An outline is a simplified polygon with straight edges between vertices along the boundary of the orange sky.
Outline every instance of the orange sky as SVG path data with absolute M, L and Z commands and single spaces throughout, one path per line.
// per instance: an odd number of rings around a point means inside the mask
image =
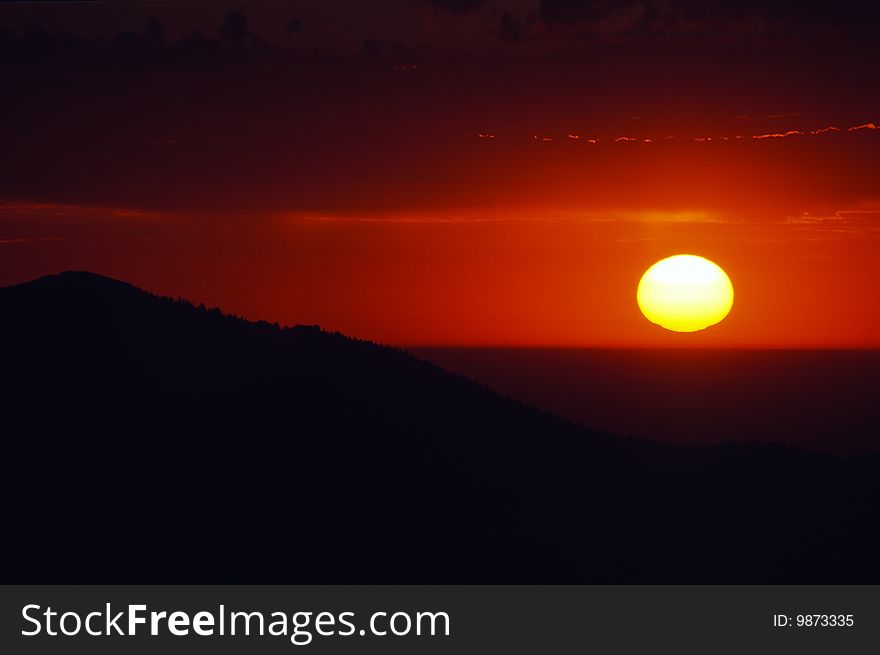
M 86 269 L 124 279 L 156 293 L 184 297 L 246 316 L 284 323 L 309 323 L 386 343 L 436 345 L 880 347 L 880 306 L 874 301 L 880 272 L 880 90 L 872 64 L 880 55 L 872 18 L 831 3 L 812 6 L 648 1 L 637 16 L 626 2 L 605 7 L 537 0 L 484 3 L 386 1 L 388 11 L 366 10 L 363 3 L 339 2 L 357 20 L 343 23 L 317 10 L 287 17 L 288 3 L 241 4 L 254 20 L 236 35 L 215 28 L 224 18 L 214 3 L 156 4 L 119 14 L 86 2 L 36 11 L 25 4 L 0 15 L 0 83 L 6 90 L 0 123 L 0 285 L 70 269 Z M 634 300 L 639 277 L 654 261 L 678 253 L 696 253 L 721 264 L 735 284 L 734 310 L 720 325 L 696 334 L 669 333 L 643 319 Z M 161 18 L 143 25 L 147 8 Z
M 698 209 L 678 210 L 623 209 L 581 210 L 501 209 L 413 214 L 338 215 L 295 213 L 249 217 L 246 231 L 235 217 L 213 220 L 207 230 L 204 220 L 172 215 L 134 215 L 83 207 L 5 208 L 6 224 L 14 213 L 24 216 L 32 231 L 39 216 L 40 235 L 0 243 L 2 283 L 67 269 L 89 269 L 130 281 L 154 292 L 185 297 L 247 316 L 289 323 L 317 323 L 328 329 L 393 344 L 550 345 L 583 346 L 762 346 L 877 347 L 880 333 L 880 308 L 873 300 L 880 273 L 880 234 L 874 225 L 880 210 L 867 207 L 838 212 L 751 221 Z M 679 252 L 699 253 L 721 264 L 733 280 L 736 296 L 733 311 L 721 324 L 698 334 L 675 334 L 646 322 L 635 304 L 635 289 L 642 272 L 657 259 Z
M 609 142 L 594 147 L 565 138 L 548 142 L 477 142 L 464 134 L 456 146 L 463 158 L 450 172 L 448 194 L 442 181 L 423 182 L 423 203 L 409 187 L 408 207 L 361 211 L 326 209 L 244 208 L 171 209 L 12 200 L 0 204 L 0 283 L 11 283 L 67 269 L 87 269 L 129 281 L 157 293 L 185 297 L 249 317 L 285 323 L 313 323 L 354 336 L 400 345 L 880 347 L 880 306 L 874 302 L 880 271 L 880 201 L 872 199 L 880 132 L 867 129 L 852 133 L 732 142 L 643 143 Z M 639 277 L 654 261 L 678 253 L 695 253 L 713 260 L 726 269 L 736 289 L 733 311 L 721 324 L 695 334 L 674 334 L 647 322 L 636 307 L 635 294 Z M 493 172 L 472 182 L 482 169 Z
M 873 198 L 880 131 L 865 129 L 852 132 L 728 142 L 605 142 L 594 146 L 563 138 L 548 142 L 499 137 L 487 143 L 464 134 L 442 152 L 453 161 L 446 183 L 429 176 L 402 189 L 404 207 L 366 210 L 284 208 L 290 201 L 259 199 L 252 211 L 240 206 L 174 209 L 22 200 L 0 202 L 0 283 L 12 283 L 65 269 L 87 269 L 126 280 L 158 293 L 189 298 L 252 318 L 289 323 L 313 323 L 359 337 L 400 345 L 880 347 L 880 307 L 874 301 L 880 270 L 880 201 Z M 642 318 L 634 298 L 640 276 L 654 261 L 678 253 L 695 253 L 711 259 L 726 269 L 735 287 L 734 309 L 722 323 L 694 335 L 668 332 Z M 393 181 L 382 187 L 362 187 L 366 199 L 379 190 L 392 198 Z M 342 179 L 341 187 L 357 188 L 358 181 Z

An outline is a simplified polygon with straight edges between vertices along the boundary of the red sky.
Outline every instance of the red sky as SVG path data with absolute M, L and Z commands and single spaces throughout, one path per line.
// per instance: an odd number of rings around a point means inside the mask
M 638 19 L 630 2 L 602 15 L 560 2 L 516 2 L 406 5 L 331 29 L 313 6 L 302 7 L 300 28 L 282 35 L 280 5 L 253 14 L 238 44 L 210 37 L 218 18 L 208 11 L 160 16 L 167 26 L 165 43 L 118 32 L 139 27 L 144 6 L 123 15 L 25 9 L 0 14 L 1 82 L 12 91 L 0 117 L 0 283 L 7 284 L 66 269 L 86 269 L 118 277 L 159 293 L 186 297 L 253 318 L 305 323 L 394 344 L 767 346 L 880 347 L 880 309 L 873 300 L 880 273 L 880 99 L 872 68 L 878 46 L 859 16 L 803 12 L 794 17 L 772 8 L 695 14 L 691 3 L 673 3 L 667 15 L 650 2 Z M 639 276 L 654 260 L 683 251 L 703 255 L 724 266 L 736 287 L 734 310 L 723 323 L 702 333 L 678 336 L 643 320 L 634 301 Z M 505 14 L 521 28 L 500 38 Z M 207 37 L 180 37 L 194 27 Z

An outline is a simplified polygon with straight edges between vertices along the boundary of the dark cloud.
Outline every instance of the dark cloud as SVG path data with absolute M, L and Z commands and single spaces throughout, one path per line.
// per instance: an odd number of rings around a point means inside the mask
M 604 14 L 610 10 L 609 3 L 602 3 L 605 7 L 600 7 L 598 3 L 587 0 L 541 0 L 539 6 L 539 16 L 548 26 L 553 27 L 560 24 L 572 27 L 580 23 L 592 23 L 602 18 Z
M 428 4 L 439 10 L 445 11 L 454 15 L 462 15 L 477 11 L 487 4 L 486 0 L 428 0 Z
M 260 43 L 262 13 L 224 23 L 234 29 L 221 41 L 216 28 L 226 9 L 205 19 L 210 31 L 183 36 L 162 3 L 150 4 L 143 17 L 133 17 L 118 40 L 98 30 L 80 31 L 58 23 L 0 31 L 0 87 L 17 91 L 2 96 L 0 130 L 0 197 L 38 197 L 49 194 L 81 203 L 126 203 L 148 207 L 380 207 L 418 203 L 441 186 L 451 190 L 441 201 L 450 205 L 484 202 L 483 197 L 525 203 L 556 191 L 566 198 L 581 197 L 585 178 L 633 161 L 634 179 L 658 180 L 673 149 L 710 161 L 715 152 L 733 159 L 750 147 L 757 181 L 822 152 L 814 178 L 846 169 L 840 199 L 875 194 L 878 149 L 865 146 L 880 137 L 880 131 L 866 127 L 849 136 L 848 127 L 878 120 L 880 90 L 870 77 L 878 46 L 825 48 L 806 38 L 797 43 L 745 39 L 728 48 L 707 40 L 680 48 L 654 47 L 652 33 L 730 16 L 753 16 L 757 8 L 689 11 L 685 2 L 604 3 L 604 13 L 577 14 L 578 6 L 522 1 L 516 6 L 495 0 L 476 14 L 432 23 L 428 4 L 402 0 L 399 15 L 375 18 L 378 25 L 345 23 L 345 45 L 312 46 L 310 40 L 327 28 L 318 15 L 300 15 L 307 28 L 296 37 L 297 50 Z M 646 36 L 624 44 L 578 41 L 571 48 L 556 47 L 598 17 L 606 27 Z M 692 189 L 699 203 L 736 186 L 735 205 L 746 183 Z M 271 24 L 288 45 L 285 29 L 292 16 L 288 6 Z M 169 30 L 162 44 L 160 25 L 144 26 L 144 18 L 156 11 Z M 764 115 L 801 110 L 804 115 L 763 120 Z M 658 181 L 657 202 L 676 201 Z M 614 202 L 632 189 L 614 187 L 607 195 Z M 798 191 L 819 186 L 794 175 Z M 841 129 L 814 136 L 804 133 L 831 125 Z M 498 171 L 497 181 L 484 186 L 485 171 Z M 532 133 L 554 139 L 537 147 Z M 614 145 L 619 135 L 642 141 Z M 418 45 L 438 32 L 444 40 Z M 754 117 L 751 122 L 736 119 L 743 112 Z M 494 50 L 476 47 L 480 38 Z M 690 137 L 712 138 L 697 145 Z M 526 41 L 508 46 L 501 39 Z
M 753 35 L 807 34 L 831 36 L 845 33 L 878 34 L 877 20 L 880 16 L 880 6 L 855 3 L 823 0 L 797 3 L 774 1 L 747 0 L 720 2 L 707 2 L 703 0 L 539 0 L 538 17 L 550 31 L 561 29 L 610 34 L 636 34 L 678 36 L 692 34 L 730 34 Z
M 363 42 L 361 48 L 361 54 L 368 57 L 387 57 L 396 60 L 410 60 L 420 58 L 424 53 L 426 49 L 422 46 L 412 46 L 398 41 L 370 38 L 366 38 Z
M 226 14 L 219 28 L 219 34 L 222 39 L 236 45 L 243 45 L 250 33 L 246 16 L 237 10 L 232 10 Z
M 361 49 L 362 54 L 369 57 L 375 57 L 383 55 L 387 50 L 389 46 L 388 42 L 383 40 L 371 38 L 366 38 L 363 43 Z
M 522 40 L 524 31 L 523 24 L 509 13 L 504 13 L 501 18 L 497 31 L 498 36 L 502 41 L 509 42 L 517 42 Z
M 366 3 L 361 0 L 338 0 L 332 3 L 300 3 L 294 12 L 288 0 L 263 0 L 252 14 L 239 7 L 224 20 L 223 39 L 226 43 L 251 44 L 257 37 L 290 48 L 294 39 L 298 48 L 353 53 L 367 36 L 404 42 L 425 41 L 439 49 L 454 50 L 462 45 L 509 50 L 504 44 L 526 39 L 534 51 L 538 41 L 554 52 L 567 41 L 605 40 L 680 43 L 746 40 L 758 37 L 771 41 L 779 37 L 805 42 L 818 39 L 856 40 L 861 44 L 880 36 L 880 3 L 860 3 L 843 0 L 806 0 L 799 2 L 771 0 L 384 0 L 380 3 Z M 111 9 L 112 1 L 78 3 L 75 11 L 58 7 L 61 2 L 0 2 L 4 9 L 0 24 L 20 31 L 32 23 L 39 23 L 48 29 L 109 38 L 123 31 L 138 31 L 146 16 L 158 15 L 166 25 L 169 41 L 194 31 L 217 35 L 217 3 L 125 2 L 126 10 Z M 425 21 L 425 11 L 435 14 L 439 26 Z
M 150 17 L 145 20 L 144 34 L 144 38 L 149 42 L 156 45 L 161 45 L 165 43 L 166 39 L 166 34 L 164 24 L 157 17 Z

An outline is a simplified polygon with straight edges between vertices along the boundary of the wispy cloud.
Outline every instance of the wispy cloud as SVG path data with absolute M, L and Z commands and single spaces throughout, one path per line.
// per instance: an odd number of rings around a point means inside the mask
M 0 237 L 0 246 L 4 246 L 13 245 L 34 243 L 53 242 L 58 242 L 64 240 L 60 237 L 41 237 L 37 238 L 29 237 L 7 237 L 9 238 Z
M 63 218 L 68 217 L 99 218 L 112 218 L 132 220 L 160 220 L 169 218 L 168 214 L 160 212 L 127 207 L 112 207 L 20 200 L 8 201 L 0 201 L 0 217 L 7 216 L 38 216 Z
M 871 237 L 880 237 L 880 209 L 852 209 L 836 211 L 831 213 L 804 213 L 794 216 L 785 217 L 783 224 L 797 230 L 811 234 L 818 238 L 826 238 L 850 236 Z
M 767 119 L 777 119 L 795 117 L 800 116 L 802 112 L 786 112 L 782 113 L 778 113 L 766 114 L 761 117 Z
M 814 129 L 793 129 L 782 131 L 742 134 L 685 136 L 666 135 L 660 136 L 644 136 L 624 135 L 601 137 L 593 135 L 588 136 L 573 132 L 564 133 L 557 139 L 556 135 L 544 133 L 530 134 L 532 140 L 541 143 L 551 143 L 558 140 L 578 144 L 596 145 L 602 143 L 640 143 L 649 144 L 675 140 L 683 142 L 705 143 L 741 140 L 772 140 L 796 137 L 815 137 L 835 133 L 850 133 L 880 130 L 879 126 L 873 121 L 842 128 L 832 124 Z M 468 137 L 493 140 L 500 137 L 496 132 L 467 133 Z M 764 116 L 764 118 L 778 118 L 798 116 L 798 111 L 786 114 L 775 114 Z
M 625 210 L 615 209 L 604 211 L 525 211 L 518 209 L 507 211 L 457 213 L 453 212 L 368 214 L 319 214 L 292 212 L 277 214 L 278 219 L 308 223 L 374 223 L 407 225 L 496 223 L 531 222 L 634 223 L 654 223 L 658 224 L 675 223 L 742 223 L 741 219 L 732 219 L 708 212 L 695 210 L 666 211 L 660 210 Z
M 863 130 L 876 130 L 880 129 L 874 122 L 869 122 L 863 124 L 854 126 L 847 128 L 847 132 L 851 132 Z

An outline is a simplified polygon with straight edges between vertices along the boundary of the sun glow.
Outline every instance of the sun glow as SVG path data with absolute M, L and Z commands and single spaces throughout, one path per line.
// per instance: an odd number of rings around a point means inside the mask
M 708 259 L 696 255 L 680 254 L 658 261 L 645 272 L 638 285 L 637 300 L 640 310 L 649 321 L 669 330 L 679 332 L 692 332 L 704 329 L 722 321 L 731 310 L 734 295 L 731 281 L 722 268 Z

